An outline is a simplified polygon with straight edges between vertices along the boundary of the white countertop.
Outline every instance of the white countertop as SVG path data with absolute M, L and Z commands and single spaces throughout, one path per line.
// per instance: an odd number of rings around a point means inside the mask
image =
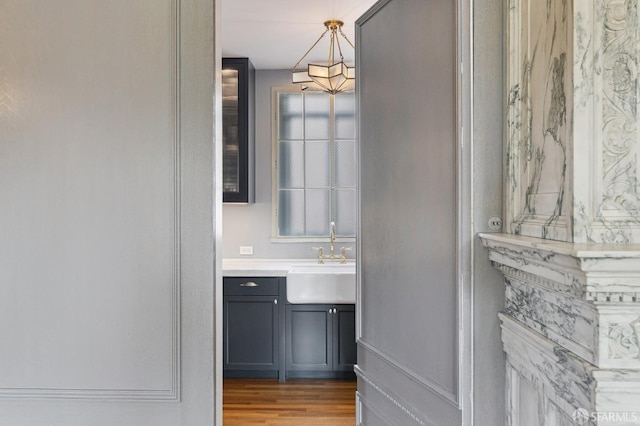
M 259 276 L 263 277 L 270 276 L 285 276 L 292 266 L 310 264 L 317 264 L 317 259 L 234 259 L 222 259 L 223 276 L 233 277 L 252 276 Z M 347 259 L 347 263 L 354 264 L 355 259 Z M 326 259 L 325 263 L 330 263 Z

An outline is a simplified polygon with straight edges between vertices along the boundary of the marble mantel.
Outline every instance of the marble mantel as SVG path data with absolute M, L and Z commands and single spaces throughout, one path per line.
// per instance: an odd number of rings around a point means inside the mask
M 640 424 L 640 245 L 576 244 L 508 234 L 480 234 L 483 244 L 489 251 L 490 260 L 505 276 L 505 311 L 501 313 L 502 337 L 507 358 L 507 425 L 521 425 L 604 424 L 609 425 Z M 594 416 L 627 416 L 627 422 L 612 422 L 578 418 L 585 413 Z

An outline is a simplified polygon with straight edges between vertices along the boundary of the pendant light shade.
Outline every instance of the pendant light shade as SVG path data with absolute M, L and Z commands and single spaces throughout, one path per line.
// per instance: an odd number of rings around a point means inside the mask
M 355 67 L 350 67 L 345 64 L 338 34 L 345 39 L 352 48 L 355 49 L 353 45 L 342 31 L 343 22 L 338 20 L 331 20 L 324 22 L 326 29 L 312 46 L 292 68 L 292 82 L 301 85 L 303 89 L 318 90 L 324 91 L 333 94 L 345 91 L 353 90 L 355 85 Z M 326 65 L 320 64 L 308 64 L 306 70 L 298 68 L 301 63 L 317 45 L 320 41 L 329 31 L 330 33 L 330 40 L 328 61 Z M 340 61 L 335 60 L 336 47 L 339 55 Z

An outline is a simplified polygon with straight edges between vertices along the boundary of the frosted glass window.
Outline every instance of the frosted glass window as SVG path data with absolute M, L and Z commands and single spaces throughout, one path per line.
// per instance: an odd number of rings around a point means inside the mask
M 303 141 L 282 141 L 279 145 L 279 156 L 278 163 L 281 165 L 278 168 L 278 179 L 280 188 L 304 188 L 305 184 L 305 162 L 304 145 Z
M 327 236 L 329 233 L 329 223 L 331 222 L 330 209 L 330 189 L 308 189 L 306 192 L 306 208 L 307 236 Z
M 305 236 L 305 216 L 304 218 L 305 207 L 304 203 L 305 197 L 305 190 L 280 190 L 278 193 L 278 227 L 284 235 L 293 236 Z
M 353 207 L 356 203 L 356 188 L 351 189 L 335 189 L 335 200 L 336 212 L 334 216 L 336 225 L 336 235 L 355 235 L 357 227 L 356 216 L 356 209 Z
M 355 139 L 356 135 L 356 125 L 354 117 L 355 105 L 355 97 L 354 93 L 340 93 L 335 95 L 335 139 Z
M 278 121 L 279 127 L 279 138 L 284 139 L 303 139 L 303 101 L 302 94 L 294 93 L 282 93 L 279 97 L 279 115 L 282 119 Z
M 305 108 L 304 112 L 305 132 L 305 139 L 329 139 L 331 127 L 330 118 L 330 103 L 331 99 L 329 94 L 323 93 L 310 93 L 304 95 L 304 102 Z
M 356 168 L 354 167 L 356 163 L 356 145 L 355 140 L 341 140 L 339 141 L 335 141 L 335 161 L 336 165 L 335 170 L 335 183 L 337 187 L 356 187 Z
M 292 91 L 288 89 L 273 89 L 275 110 L 273 128 L 276 129 L 273 148 L 275 161 L 274 186 L 274 237 L 279 238 L 329 238 L 331 221 L 336 222 L 336 236 L 341 237 L 356 237 L 356 177 L 357 163 L 355 132 L 355 97 L 353 93 L 330 95 L 326 93 Z
M 306 141 L 305 163 L 306 165 L 305 175 L 307 188 L 330 187 L 331 183 L 331 162 L 330 141 Z

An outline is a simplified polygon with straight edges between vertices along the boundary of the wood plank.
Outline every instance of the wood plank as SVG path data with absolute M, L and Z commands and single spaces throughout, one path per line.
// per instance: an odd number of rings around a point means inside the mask
M 358 383 L 354 380 L 290 379 L 282 384 L 276 379 L 225 379 L 223 386 L 223 415 L 224 425 L 327 425 L 338 426 L 355 425 L 355 393 Z

